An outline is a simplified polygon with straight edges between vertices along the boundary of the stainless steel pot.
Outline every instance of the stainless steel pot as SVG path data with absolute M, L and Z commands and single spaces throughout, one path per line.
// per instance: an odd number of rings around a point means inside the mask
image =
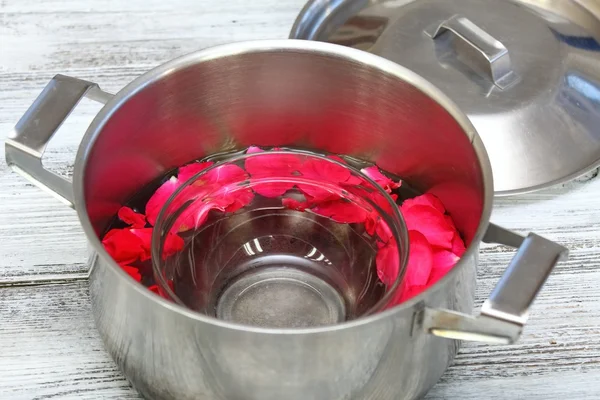
M 91 258 L 90 291 L 95 319 L 106 347 L 131 383 L 148 399 L 411 399 L 419 397 L 436 383 L 457 352 L 459 339 L 508 343 L 517 339 L 526 321 L 528 308 L 554 266 L 567 250 L 532 233 L 525 238 L 488 223 L 493 199 L 491 166 L 481 141 L 470 122 L 452 101 L 420 76 L 388 60 L 361 51 L 323 43 L 286 40 L 232 44 L 201 51 L 167 63 L 141 76 L 112 97 L 95 84 L 59 75 L 53 79 L 17 125 L 6 145 L 6 159 L 13 169 L 53 193 L 76 209 L 94 254 Z M 120 205 L 144 185 L 175 166 L 215 152 L 254 145 L 298 145 L 365 158 L 401 176 L 421 190 L 430 190 L 443 200 L 469 244 L 467 253 L 447 276 L 423 294 L 391 310 L 335 326 L 293 330 L 263 329 L 243 326 L 200 315 L 163 300 L 129 278 L 102 248 L 99 237 Z M 83 96 L 106 103 L 88 129 L 77 154 L 72 183 L 44 169 L 40 161 L 46 145 L 55 131 Z M 517 254 L 477 317 L 472 316 L 478 246 L 482 239 L 518 247 Z

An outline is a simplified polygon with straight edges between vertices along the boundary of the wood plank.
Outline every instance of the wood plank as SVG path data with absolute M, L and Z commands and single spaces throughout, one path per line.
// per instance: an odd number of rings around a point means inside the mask
M 558 399 L 570 393 L 572 399 L 592 398 L 600 392 L 600 350 L 598 316 L 600 312 L 600 295 L 596 284 L 600 279 L 600 271 L 589 271 L 582 274 L 561 274 L 553 276 L 535 305 L 529 324 L 521 341 L 512 346 L 497 346 L 481 344 L 468 344 L 464 346 L 454 364 L 427 398 L 434 399 L 478 399 L 489 398 L 520 399 L 524 397 L 535 399 Z M 29 398 L 137 398 L 103 348 L 92 319 L 86 282 L 74 282 L 69 284 L 0 288 L 0 336 L 3 350 L 0 354 L 0 398 L 22 399 Z M 481 304 L 489 290 L 494 279 L 483 276 L 476 300 Z
M 5 288 L 0 288 L 0 341 L 2 349 L 0 353 L 0 399 L 28 399 L 71 398 L 104 399 L 108 398 L 131 399 L 139 397 L 124 378 L 104 349 L 93 321 L 86 282 L 74 282 L 69 284 Z

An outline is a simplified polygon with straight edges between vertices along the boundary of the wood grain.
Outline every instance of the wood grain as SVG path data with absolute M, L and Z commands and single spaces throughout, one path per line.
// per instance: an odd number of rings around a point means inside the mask
M 4 141 L 11 129 L 53 75 L 62 73 L 97 82 L 108 92 L 115 92 L 142 73 L 163 62 L 186 53 L 220 43 L 252 39 L 285 38 L 304 0 L 214 1 L 175 0 L 168 2 L 156 0 L 0 0 L 0 141 Z M 52 199 L 8 170 L 2 154 L 0 158 L 0 365 L 0 399 L 110 399 L 138 398 L 106 353 L 93 324 L 86 282 L 86 242 L 74 212 Z M 510 346 L 465 344 L 454 364 L 426 398 L 431 399 L 600 399 L 600 206 L 600 181 L 597 171 L 568 184 L 536 193 L 496 200 L 492 222 L 525 234 L 532 231 L 565 244 L 571 249 L 570 259 L 555 270 L 531 311 L 530 321 L 520 342 Z M 78 142 L 100 106 L 92 102 L 82 102 L 53 139 L 44 159 L 45 166 L 70 177 Z M 482 246 L 476 303 L 481 304 L 492 289 L 515 251 L 494 244 Z

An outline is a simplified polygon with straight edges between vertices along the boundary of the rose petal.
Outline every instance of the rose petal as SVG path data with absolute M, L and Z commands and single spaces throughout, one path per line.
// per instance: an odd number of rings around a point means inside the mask
M 312 185 L 308 184 L 296 184 L 298 188 L 312 204 L 317 204 L 331 201 L 340 199 L 340 195 L 331 190 L 321 186 Z
M 308 203 L 304 201 L 300 201 L 293 198 L 283 198 L 282 201 L 283 206 L 287 208 L 299 211 L 304 211 L 309 207 Z
M 424 285 L 409 285 L 405 287 L 404 287 L 402 291 L 401 290 L 401 295 L 398 303 L 401 303 L 411 299 L 411 298 L 415 297 L 426 290 L 428 287 Z
M 376 225 L 375 232 L 381 241 L 386 242 L 387 242 L 393 237 L 392 232 L 388 224 L 383 219 L 379 219 Z
M 170 296 L 166 293 L 166 291 L 161 288 L 163 287 L 158 286 L 158 288 L 157 288 L 160 296 L 166 299 L 171 301 L 171 300 Z M 172 280 L 171 279 L 167 279 L 166 282 L 172 292 L 174 292 L 174 284 Z
M 135 228 L 143 228 L 146 224 L 146 219 L 144 215 L 136 212 L 128 206 L 124 206 L 119 209 L 118 214 L 118 218 L 125 223 Z
M 181 167 L 178 171 L 178 175 L 172 177 L 160 186 L 147 202 L 145 211 L 147 220 L 151 225 L 155 225 L 159 212 L 176 190 L 184 183 L 194 175 L 202 171 L 212 165 L 214 163 L 209 161 L 210 162 L 192 163 Z
M 402 205 L 401 209 L 406 225 L 409 230 L 415 230 L 423 234 L 431 245 L 445 249 L 451 249 L 452 245 L 452 241 L 455 231 L 447 222 L 443 214 L 433 207 L 424 205 L 415 205 L 408 207 Z
M 255 178 L 262 177 L 283 177 L 290 176 L 301 168 L 302 162 L 301 158 L 297 155 L 293 154 L 266 154 L 259 157 L 250 157 L 245 160 L 245 168 L 248 173 Z M 249 147 L 247 154 L 259 153 L 264 151 L 253 146 L 252 151 Z M 277 148 L 273 150 L 278 150 Z
M 440 212 L 440 213 L 444 214 L 446 210 L 441 200 L 434 195 L 429 193 L 425 193 L 425 194 L 408 199 L 403 202 L 402 207 L 403 211 L 408 209 L 413 206 L 418 205 L 430 206 L 434 208 Z
M 397 277 L 399 272 L 399 256 L 397 247 L 395 241 L 390 241 L 378 250 L 376 257 L 376 264 L 378 277 L 385 285 L 389 286 L 393 284 Z
M 139 269 L 135 267 L 124 265 L 123 264 L 122 268 L 125 272 L 131 276 L 132 278 L 138 282 L 141 282 L 141 275 Z
M 404 278 L 405 283 L 410 286 L 417 285 L 426 285 L 432 270 L 434 264 L 433 257 L 433 250 L 426 237 L 417 231 L 409 231 L 409 246 L 410 246 L 408 262 Z
M 327 158 L 329 158 L 343 164 L 347 164 L 347 163 L 344 159 L 339 156 L 335 155 L 328 155 Z
M 179 168 L 177 178 L 182 185 L 184 183 L 193 176 L 206 169 L 214 164 L 211 160 L 206 162 L 196 162 L 188 164 Z
M 246 150 L 246 154 L 250 154 L 263 152 L 265 151 L 256 146 L 251 146 Z
M 244 207 L 250 204 L 254 200 L 254 195 L 253 191 L 249 188 L 243 189 L 238 190 L 230 195 L 232 200 L 230 204 L 225 207 L 225 211 L 231 213 L 235 212 Z
M 145 253 L 145 249 L 142 240 L 136 235 L 132 233 L 130 229 L 126 228 L 127 229 L 113 229 L 104 236 L 102 243 L 105 249 L 108 253 L 118 264 L 123 265 L 130 264 L 140 259 Z
M 151 225 L 155 225 L 158 215 L 160 211 L 167 201 L 170 198 L 180 185 L 180 183 L 177 177 L 172 177 L 161 185 L 156 191 L 150 198 L 147 203 L 145 211 L 147 220 Z
M 236 165 L 232 164 L 227 164 L 217 167 L 210 171 L 193 183 L 196 186 L 200 186 L 204 182 L 214 184 L 221 184 L 236 183 L 242 182 L 248 179 L 248 174 L 240 167 Z
M 381 212 L 375 208 L 370 212 L 365 222 L 365 227 L 368 234 L 373 235 L 375 232 L 383 242 L 387 242 L 391 238 L 392 234 L 391 230 L 386 222 L 381 216 Z M 369 199 L 384 212 L 391 215 L 393 211 L 392 209 L 393 205 L 379 192 L 373 192 L 368 195 Z M 396 201 L 398 195 L 391 195 L 392 199 Z
M 153 228 L 143 228 L 141 229 L 130 229 L 131 233 L 138 237 L 141 241 L 144 252 L 140 256 L 140 260 L 143 261 L 150 259 L 151 255 L 151 244 Z M 162 249 L 162 253 L 165 258 L 183 249 L 184 245 L 184 240 L 176 234 L 168 233 Z
M 319 204 L 310 209 L 315 213 L 332 219 L 337 222 L 344 223 L 360 223 L 364 222 L 367 216 L 367 212 L 365 210 L 354 203 L 344 200 L 337 200 L 335 201 L 331 201 Z
M 160 295 L 160 291 L 158 285 L 155 284 L 150 286 L 149 285 L 148 290 L 149 290 L 154 293 L 158 295 Z
M 283 195 L 283 194 L 294 187 L 294 183 L 284 182 L 275 182 L 271 183 L 265 182 L 254 182 L 256 183 L 251 183 L 252 189 L 258 194 L 268 198 L 275 198 Z
M 337 182 L 335 183 L 345 182 L 350 178 L 351 174 L 349 169 L 341 165 L 330 162 L 326 160 L 313 158 L 306 160 L 300 169 L 301 175 L 308 179 L 312 179 L 322 181 Z
M 174 234 L 201 227 L 206 221 L 211 210 L 217 210 L 223 212 L 234 203 L 233 197 L 226 197 L 222 196 L 214 199 L 210 199 L 198 200 L 189 205 L 178 217 L 171 227 L 170 232 Z
M 377 166 L 372 166 L 365 168 L 361 169 L 362 173 L 370 178 L 387 191 L 390 192 L 394 189 L 401 187 L 401 182 L 395 182 L 390 178 L 382 174 Z
M 433 253 L 433 268 L 428 280 L 428 285 L 433 285 L 440 279 L 446 275 L 456 264 L 459 260 L 461 258 L 449 251 L 445 250 L 440 250 Z
M 461 235 L 457 232 L 456 232 L 453 238 L 452 243 L 452 253 L 459 257 L 462 257 L 466 251 L 466 248 L 464 242 L 460 236 Z

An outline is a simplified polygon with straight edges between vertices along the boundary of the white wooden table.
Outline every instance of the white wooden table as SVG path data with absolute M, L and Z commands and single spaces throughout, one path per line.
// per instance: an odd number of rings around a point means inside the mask
M 53 75 L 59 72 L 99 83 L 106 91 L 115 92 L 143 72 L 174 57 L 215 44 L 250 39 L 285 38 L 305 0 L 85 0 L 1 0 L 0 5 L 0 141 L 4 138 Z M 0 399 L 139 398 L 104 350 L 92 319 L 86 280 L 86 242 L 74 212 L 49 197 L 7 169 L 2 150 L 0 165 Z M 439 384 L 430 393 L 427 399 L 600 399 L 600 179 L 591 173 L 578 181 L 533 194 L 497 201 L 492 221 L 525 234 L 531 230 L 568 245 L 571 250 L 570 260 L 559 267 L 551 277 L 532 310 L 530 321 L 520 342 L 510 346 L 467 344 Z M 68 176 L 80 138 L 99 106 L 87 102 L 70 118 L 51 145 L 44 162 L 50 167 Z M 512 251 L 501 246 L 487 246 L 482 249 L 477 300 L 481 304 L 512 256 Z

